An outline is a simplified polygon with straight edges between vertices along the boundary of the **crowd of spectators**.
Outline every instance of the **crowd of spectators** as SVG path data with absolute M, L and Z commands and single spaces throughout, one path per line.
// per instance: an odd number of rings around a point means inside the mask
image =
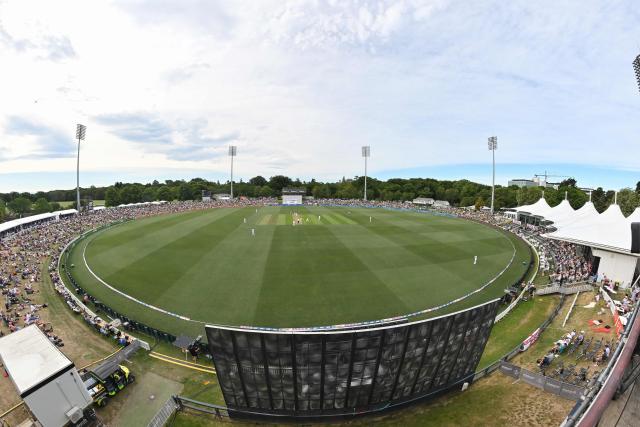
M 369 201 L 349 199 L 317 199 L 305 201 L 305 205 L 312 206 L 337 206 L 371 208 L 404 209 L 415 209 L 415 205 L 410 202 L 394 201 L 385 201 L 369 200 Z
M 47 305 L 41 303 L 40 288 L 42 284 L 41 268 L 44 261 L 50 259 L 48 272 L 55 290 L 65 301 L 69 308 L 79 315 L 99 332 L 116 340 L 122 345 L 128 345 L 132 338 L 118 330 L 113 324 L 85 310 L 63 284 L 57 270 L 57 261 L 64 247 L 75 238 L 85 232 L 95 228 L 113 223 L 156 215 L 176 213 L 221 207 L 241 207 L 263 205 L 277 203 L 276 199 L 240 199 L 232 201 L 211 201 L 205 202 L 191 201 L 98 210 L 86 212 L 79 215 L 72 215 L 22 228 L 0 238 L 0 289 L 5 303 L 0 311 L 0 336 L 10 333 L 35 323 L 58 346 L 64 346 L 62 339 L 53 332 L 53 326 L 43 319 L 43 311 L 47 310 Z M 88 296 L 79 295 L 87 302 Z
M 63 345 L 61 338 L 53 333 L 53 327 L 42 318 L 47 306 L 39 296 L 42 279 L 40 271 L 43 261 L 47 259 L 51 261 L 48 273 L 56 291 L 65 301 L 68 306 L 101 334 L 113 337 L 122 345 L 127 345 L 132 338 L 121 332 L 109 322 L 89 312 L 78 302 L 89 297 L 84 295 L 74 296 L 63 284 L 57 270 L 57 261 L 63 248 L 76 237 L 91 229 L 117 222 L 150 216 L 222 207 L 236 207 L 259 206 L 277 204 L 277 198 L 259 199 L 237 199 L 233 201 L 191 201 L 98 210 L 62 218 L 23 229 L 0 239 L 0 287 L 5 304 L 0 313 L 0 335 L 14 331 L 31 324 L 36 324 L 58 345 Z M 540 256 L 540 267 L 543 275 L 549 276 L 549 283 L 567 284 L 592 279 L 592 263 L 580 255 L 575 245 L 541 238 L 542 229 L 531 226 L 524 228 L 507 218 L 487 212 L 450 208 L 442 211 L 505 229 L 519 235 L 535 247 Z M 304 202 L 308 205 L 323 206 L 371 207 L 394 209 L 415 209 L 411 202 L 323 199 Z M 640 295 L 640 289 L 635 289 L 618 304 L 623 313 L 629 313 Z M 530 285 L 530 297 L 536 288 Z

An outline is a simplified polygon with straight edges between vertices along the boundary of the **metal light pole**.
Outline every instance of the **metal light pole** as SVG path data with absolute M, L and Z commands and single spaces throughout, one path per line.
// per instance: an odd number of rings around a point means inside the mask
M 638 55 L 633 62 L 633 66 L 635 71 L 636 77 L 638 83 L 639 91 L 640 89 L 640 55 Z
M 491 213 L 493 216 L 494 212 L 495 188 L 495 151 L 497 148 L 497 136 L 493 136 L 488 138 L 488 148 L 492 153 L 493 170 L 492 181 L 491 205 Z
M 237 146 L 229 146 L 229 155 L 231 158 L 231 167 L 230 192 L 230 196 L 232 200 L 234 198 L 233 187 L 233 160 L 236 155 L 237 155 Z
M 365 172 L 364 179 L 365 177 L 364 184 L 364 201 L 367 201 L 367 161 L 370 156 L 370 146 L 362 146 L 362 157 L 364 158 L 365 166 Z
M 86 126 L 81 124 L 77 124 L 76 133 L 76 139 L 78 140 L 77 161 L 77 185 L 76 190 L 77 200 L 77 211 L 79 215 L 81 208 L 80 194 L 79 185 L 79 169 L 80 147 L 80 141 L 85 140 L 86 130 Z

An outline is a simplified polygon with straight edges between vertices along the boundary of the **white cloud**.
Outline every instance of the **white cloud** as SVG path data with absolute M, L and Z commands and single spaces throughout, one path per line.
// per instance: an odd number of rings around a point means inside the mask
M 76 122 L 88 125 L 87 141 L 83 145 L 83 169 L 89 172 L 143 170 L 199 170 L 221 174 L 228 169 L 224 146 L 232 142 L 240 147 L 236 173 L 244 177 L 282 173 L 294 176 L 333 178 L 360 173 L 359 145 L 372 145 L 371 169 L 375 172 L 453 163 L 479 163 L 486 159 L 485 137 L 499 134 L 501 161 L 546 163 L 571 162 L 640 168 L 636 136 L 640 128 L 638 99 L 630 63 L 637 49 L 639 6 L 631 0 L 610 5 L 579 2 L 454 2 L 442 0 L 406 1 L 291 1 L 227 2 L 191 1 L 69 2 L 26 1 L 0 3 L 0 61 L 3 65 L 0 104 L 0 175 L 22 172 L 61 172 L 75 169 L 74 157 L 42 158 L 42 137 L 8 132 L 7 124 L 12 117 L 35 122 L 73 139 Z M 140 132 L 153 132 L 154 123 L 162 141 L 145 141 Z M 127 123 L 104 120 L 110 118 L 128 119 Z

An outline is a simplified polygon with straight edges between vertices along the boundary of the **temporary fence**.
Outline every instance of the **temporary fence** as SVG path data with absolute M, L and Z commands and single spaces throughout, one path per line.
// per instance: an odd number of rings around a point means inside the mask
M 576 284 L 567 285 L 563 285 L 557 284 L 541 288 L 536 291 L 536 295 L 546 295 L 556 293 L 566 295 L 589 291 L 593 290 L 593 285 L 588 283 L 581 282 Z
M 563 398 L 576 401 L 580 400 L 586 389 L 583 387 L 563 382 L 546 376 L 539 373 L 533 372 L 505 361 L 501 361 L 499 368 L 500 372 L 511 377 L 521 380 L 526 383 L 557 395 Z

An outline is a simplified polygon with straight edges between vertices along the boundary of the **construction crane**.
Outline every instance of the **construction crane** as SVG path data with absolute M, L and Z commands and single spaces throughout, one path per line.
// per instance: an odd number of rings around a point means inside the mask
M 544 177 L 544 181 L 546 184 L 547 180 L 547 177 L 552 177 L 569 178 L 573 178 L 572 176 L 558 175 L 552 174 L 548 174 L 547 171 L 544 171 L 544 174 L 534 174 L 534 177 Z

